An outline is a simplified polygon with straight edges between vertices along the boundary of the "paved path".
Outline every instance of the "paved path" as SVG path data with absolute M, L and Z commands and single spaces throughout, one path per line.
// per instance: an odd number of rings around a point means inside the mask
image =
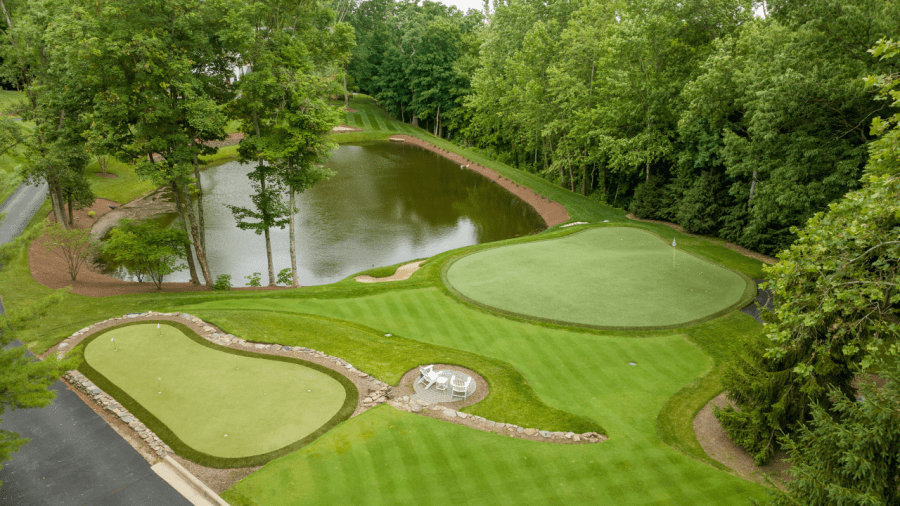
M 757 285 L 757 295 L 754 301 L 739 311 L 743 312 L 751 316 L 761 323 L 765 323 L 764 322 L 761 316 L 761 308 L 765 308 L 771 311 L 773 308 L 773 300 L 772 293 L 770 288 L 763 289 L 759 285 L 768 281 L 764 279 L 754 279 L 754 281 Z
M 6 213 L 5 217 L 0 224 L 0 245 L 10 241 L 20 234 L 31 219 L 45 201 L 47 194 L 47 183 L 42 183 L 36 186 L 22 184 L 17 189 L 0 207 L 0 213 Z
M 0 214 L 7 213 L 0 222 L 0 245 L 10 242 L 23 231 L 25 227 L 44 202 L 47 195 L 47 185 L 45 182 L 35 186 L 21 184 L 11 196 L 0 205 Z M 5 314 L 1 300 L 0 302 L 0 314 Z
M 189 501 L 153 471 L 149 463 L 71 390 L 58 380 L 51 387 L 58 394 L 52 404 L 45 408 L 8 410 L 3 414 L 0 429 L 16 432 L 32 440 L 0 468 L 0 506 L 29 506 L 33 505 L 62 506 L 90 504 L 94 506 L 148 506 L 191 505 Z M 43 203 L 47 190 L 45 184 L 37 186 L 22 185 L 0 207 L 7 215 L 0 225 L 0 244 L 11 241 L 21 232 Z M 21 342 L 15 341 L 9 346 L 21 346 Z
M 154 472 L 146 461 L 120 436 L 73 392 L 58 381 L 51 387 L 57 392 L 57 397 L 49 407 L 40 409 L 23 409 L 5 413 L 0 428 L 17 432 L 32 439 L 0 471 L 0 506 L 56 505 L 60 506 L 101 505 L 141 506 L 146 505 L 188 505 L 192 504 Z

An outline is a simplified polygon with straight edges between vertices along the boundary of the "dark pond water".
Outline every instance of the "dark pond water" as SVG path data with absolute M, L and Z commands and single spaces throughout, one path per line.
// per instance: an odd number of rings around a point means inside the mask
M 430 256 L 456 248 L 531 234 L 544 229 L 544 222 L 532 208 L 488 179 L 424 149 L 400 143 L 375 142 L 339 147 L 326 164 L 338 174 L 299 195 L 297 219 L 297 259 L 300 284 L 306 286 L 332 283 L 362 270 Z M 237 228 L 232 214 L 225 204 L 252 206 L 250 196 L 252 189 L 245 175 L 252 167 L 231 162 L 203 171 L 209 261 L 214 275 L 230 273 L 234 287 L 246 285 L 245 276 L 260 271 L 263 285 L 268 282 L 264 237 Z M 272 229 L 273 259 L 276 273 L 290 266 L 288 230 Z M 165 281 L 190 281 L 187 270 L 169 275 Z

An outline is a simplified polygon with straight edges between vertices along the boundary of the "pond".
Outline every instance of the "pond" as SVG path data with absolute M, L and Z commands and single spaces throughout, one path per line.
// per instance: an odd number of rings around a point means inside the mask
M 457 248 L 532 234 L 545 228 L 544 222 L 534 209 L 490 180 L 429 151 L 410 145 L 385 141 L 342 146 L 335 150 L 326 165 L 337 173 L 334 177 L 299 195 L 296 216 L 298 278 L 302 286 L 329 284 L 363 270 L 431 256 Z M 207 231 L 208 260 L 213 274 L 230 273 L 234 287 L 247 285 L 246 277 L 257 271 L 262 274 L 262 284 L 267 284 L 267 268 L 264 237 L 238 228 L 227 204 L 251 207 L 250 195 L 253 191 L 246 175 L 252 167 L 234 161 L 204 170 L 201 176 L 206 199 L 204 206 Z M 286 229 L 272 229 L 273 259 L 276 271 L 290 267 L 289 235 Z M 168 275 L 165 281 L 182 282 L 190 280 L 187 270 Z M 116 276 L 129 279 L 124 269 L 119 269 Z

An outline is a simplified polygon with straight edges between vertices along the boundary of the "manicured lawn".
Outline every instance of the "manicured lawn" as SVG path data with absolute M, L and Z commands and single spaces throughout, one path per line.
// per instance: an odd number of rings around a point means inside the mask
M 394 385 L 402 374 L 417 365 L 445 361 L 471 367 L 487 378 L 492 392 L 487 399 L 464 410 L 495 420 L 552 430 L 599 431 L 611 437 L 606 443 L 581 446 L 535 443 L 490 434 L 382 407 L 329 428 L 321 437 L 266 465 L 225 493 L 231 504 L 405 504 L 443 501 L 494 504 L 742 504 L 765 497 L 765 488 L 734 477 L 709 458 L 697 443 L 691 422 L 698 409 L 721 390 L 722 363 L 738 352 L 741 341 L 760 338 L 760 324 L 737 311 L 693 325 L 670 330 L 581 328 L 510 316 L 459 299 L 442 284 L 447 262 L 482 256 L 515 269 L 507 254 L 528 256 L 569 243 L 565 251 L 540 265 L 539 278 L 547 284 L 552 266 L 568 267 L 593 256 L 578 249 L 602 250 L 602 244 L 577 245 L 594 234 L 562 229 L 492 245 L 481 245 L 436 255 L 408 281 L 367 285 L 348 280 L 326 286 L 292 290 L 171 293 L 98 298 L 78 296 L 40 286 L 30 278 L 26 253 L 20 246 L 0 251 L 0 294 L 10 317 L 2 323 L 37 354 L 88 324 L 133 311 L 188 311 L 248 340 L 311 347 L 342 358 Z M 350 104 L 359 111 L 347 114 L 347 124 L 363 127 L 367 131 L 333 136 L 336 142 L 384 139 L 396 132 L 413 135 L 486 166 L 565 205 L 574 221 L 627 225 L 653 239 L 665 258 L 658 266 L 671 265 L 671 240 L 676 237 L 680 249 L 757 279 L 763 277 L 760 263 L 705 238 L 687 236 L 662 225 L 629 221 L 623 211 L 576 194 L 390 118 L 363 95 Z M 155 380 L 159 376 L 167 389 L 175 376 L 208 366 L 219 381 L 227 377 L 229 353 L 211 359 L 190 351 L 189 366 L 155 373 L 166 365 L 145 359 L 127 371 L 150 407 L 157 398 Z M 247 398 L 231 404 L 241 406 L 267 401 L 270 395 L 287 395 L 277 409 L 289 409 L 306 390 L 289 381 L 268 379 L 251 388 L 264 400 Z M 128 174 L 118 181 L 103 180 L 94 185 L 99 195 L 122 202 L 144 192 L 143 183 Z M 169 416 L 188 424 L 207 425 L 219 432 L 233 438 L 231 429 L 211 420 L 203 400 Z M 585 272 L 600 270 L 590 264 L 570 275 L 569 290 L 584 290 Z M 711 265 L 679 251 L 677 260 L 713 273 Z M 100 335 L 97 350 L 119 360 L 125 352 L 106 349 L 112 342 Z M 233 148 L 226 148 L 212 162 L 233 155 Z M 268 364 L 253 376 L 269 376 Z M 683 283 L 696 283 L 692 270 Z M 265 440 L 269 429 L 255 431 Z
M 343 384 L 327 374 L 300 364 L 239 355 L 197 343 L 175 327 L 168 325 L 141 324 L 115 328 L 93 340 L 85 347 L 84 357 L 87 364 L 117 386 L 169 428 L 184 443 L 195 450 L 215 457 L 238 458 L 264 454 L 286 446 L 311 434 L 331 420 L 341 409 L 348 395 Z
M 493 435 L 383 407 L 353 419 L 301 451 L 270 463 L 225 493 L 223 497 L 233 505 L 287 505 L 292 504 L 331 505 L 343 504 L 392 505 L 427 504 L 439 500 L 451 504 L 509 505 L 643 505 L 650 504 L 697 505 L 748 504 L 750 498 L 763 499 L 762 488 L 717 471 L 663 447 L 625 440 L 580 446 L 546 444 Z
M 502 361 L 518 370 L 543 403 L 601 423 L 611 440 L 601 444 L 579 447 L 525 442 L 381 409 L 345 423 L 306 449 L 276 461 L 236 486 L 226 497 L 240 505 L 240 495 L 253 499 L 252 504 L 290 504 L 289 493 L 317 504 L 354 504 L 365 494 L 367 504 L 408 504 L 446 493 L 462 502 L 509 504 L 647 504 L 742 504 L 750 497 L 763 498 L 763 488 L 688 457 L 660 443 L 659 417 L 668 398 L 688 387 L 701 405 L 718 391 L 715 385 L 687 386 L 715 365 L 703 349 L 736 341 L 732 327 L 749 334 L 759 327 L 745 314 L 732 315 L 680 331 L 630 332 L 571 330 L 501 318 L 466 306 L 434 288 L 391 291 L 348 299 L 341 298 L 217 301 L 185 308 L 193 314 L 215 321 L 236 334 L 251 330 L 260 311 L 270 311 L 269 317 L 287 337 L 293 312 L 299 328 L 306 313 L 359 323 L 383 333 Z M 667 440 L 693 455 L 691 422 L 695 408 L 676 420 L 666 417 Z M 507 398 L 493 404 L 490 398 L 464 410 L 500 421 L 513 421 L 504 416 L 504 408 L 514 410 L 517 400 Z M 351 353 L 355 343 L 330 340 L 309 345 L 329 346 L 329 353 Z M 401 361 L 415 349 L 397 349 L 395 360 Z M 349 476 L 356 476 L 360 487 L 345 486 Z M 497 386 L 491 373 L 485 375 L 493 390 Z M 514 422 L 528 426 L 535 420 L 519 419 Z M 278 341 L 277 330 L 265 338 Z M 364 359 L 353 364 L 365 369 Z M 479 370 L 479 364 L 463 364 Z
M 705 319 L 745 305 L 755 297 L 756 287 L 750 279 L 672 247 L 657 236 L 640 229 L 625 227 L 601 227 L 546 241 L 536 241 L 489 249 L 463 257 L 452 264 L 447 273 L 449 284 L 462 295 L 478 303 L 514 313 L 550 320 L 604 327 L 673 327 Z

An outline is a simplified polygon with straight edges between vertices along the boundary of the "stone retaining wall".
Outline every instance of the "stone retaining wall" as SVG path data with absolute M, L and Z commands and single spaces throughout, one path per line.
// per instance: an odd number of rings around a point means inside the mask
M 64 378 L 77 389 L 84 393 L 105 409 L 118 417 L 121 421 L 129 426 L 140 438 L 144 440 L 157 455 L 162 459 L 175 452 L 126 409 L 79 372 L 73 370 L 66 373 Z
M 520 438 L 560 443 L 597 443 L 607 440 L 607 436 L 592 432 L 577 434 L 570 432 L 549 431 L 532 428 L 526 428 L 513 424 L 492 421 L 482 417 L 465 413 L 448 407 L 428 403 L 420 399 L 415 401 L 409 396 L 395 400 L 390 400 L 388 404 L 398 409 L 412 413 L 437 415 L 446 421 L 456 423 L 480 430 Z

